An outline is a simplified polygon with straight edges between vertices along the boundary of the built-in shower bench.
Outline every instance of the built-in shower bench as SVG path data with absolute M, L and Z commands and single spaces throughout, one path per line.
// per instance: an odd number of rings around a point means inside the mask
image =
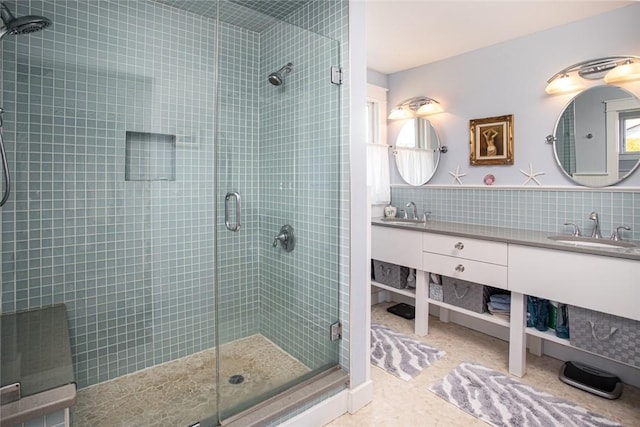
M 9 427 L 51 414 L 63 412 L 65 426 L 69 425 L 69 409 L 75 405 L 76 394 L 65 305 L 60 304 L 43 308 L 4 315 L 0 316 L 1 330 L 1 364 L 0 371 L 2 404 L 0 410 L 0 424 L 4 427 Z

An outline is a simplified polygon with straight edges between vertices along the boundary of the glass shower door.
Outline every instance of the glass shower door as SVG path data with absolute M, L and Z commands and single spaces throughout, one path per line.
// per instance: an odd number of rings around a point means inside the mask
M 331 83 L 331 67 L 339 65 L 339 49 L 336 41 L 284 22 L 276 22 L 259 32 L 243 31 L 221 22 L 219 38 L 219 78 L 216 143 L 216 187 L 218 220 L 216 226 L 216 309 L 218 410 L 222 419 L 232 416 L 329 368 L 338 365 L 339 341 L 331 341 L 330 326 L 339 320 L 339 250 L 340 86 Z

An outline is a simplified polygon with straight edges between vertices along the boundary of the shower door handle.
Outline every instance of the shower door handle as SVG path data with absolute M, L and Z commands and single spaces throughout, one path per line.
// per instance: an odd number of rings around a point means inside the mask
M 241 226 L 241 205 L 240 196 L 238 192 L 228 192 L 225 197 L 225 225 L 228 230 L 235 232 L 239 231 Z M 233 226 L 230 222 L 229 215 L 230 217 L 230 210 L 229 206 L 232 198 L 235 200 L 235 223 Z

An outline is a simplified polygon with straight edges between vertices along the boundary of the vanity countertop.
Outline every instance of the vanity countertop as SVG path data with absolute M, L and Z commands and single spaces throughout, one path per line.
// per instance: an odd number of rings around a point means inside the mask
M 607 248 L 579 246 L 574 244 L 557 242 L 548 238 L 548 236 L 562 234 L 558 233 L 507 228 L 493 226 L 437 221 L 430 220 L 425 223 L 414 223 L 394 224 L 383 221 L 382 218 L 372 218 L 372 225 L 400 229 L 434 233 L 508 243 L 551 249 L 636 260 L 640 260 L 640 241 L 630 241 L 636 246 L 632 248 L 619 248 L 615 247 Z M 572 236 L 567 232 L 567 237 Z

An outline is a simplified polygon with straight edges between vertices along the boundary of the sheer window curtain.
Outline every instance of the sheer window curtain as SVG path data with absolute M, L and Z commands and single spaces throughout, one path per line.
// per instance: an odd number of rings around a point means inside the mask
M 398 169 L 405 172 L 401 174 L 403 179 L 408 183 L 415 186 L 419 186 L 425 183 L 425 180 L 431 176 L 435 168 L 435 152 L 432 150 L 409 148 L 398 148 L 396 150 L 396 161 L 398 164 Z
M 367 106 L 367 171 L 371 202 L 373 205 L 390 203 L 390 191 L 389 148 L 387 144 L 386 110 L 387 96 L 387 89 L 373 85 L 368 85 Z

